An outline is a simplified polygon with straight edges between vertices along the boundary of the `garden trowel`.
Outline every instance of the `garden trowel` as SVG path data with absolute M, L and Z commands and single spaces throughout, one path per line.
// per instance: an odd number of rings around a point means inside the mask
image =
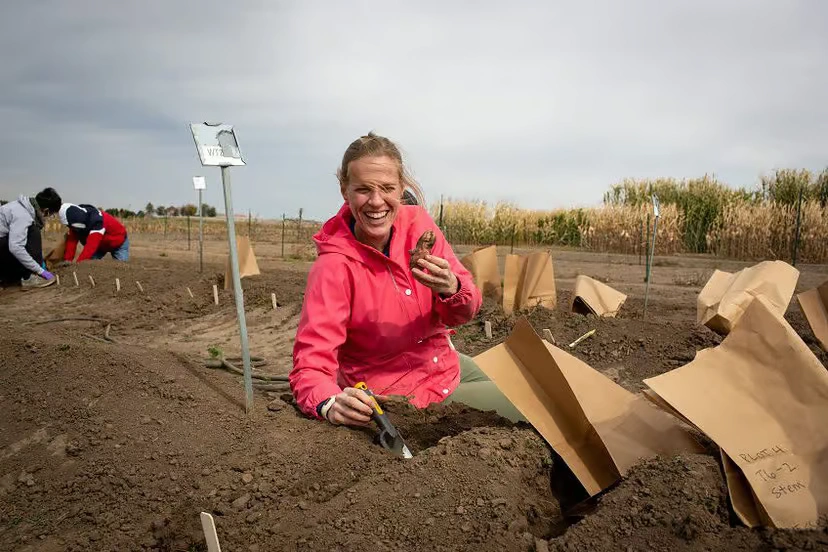
M 373 413 L 372 417 L 378 426 L 380 431 L 378 438 L 380 445 L 398 455 L 408 459 L 413 458 L 412 454 L 394 425 L 390 421 L 385 413 L 372 393 L 364 382 L 359 382 L 354 387 L 362 390 L 371 398 Z

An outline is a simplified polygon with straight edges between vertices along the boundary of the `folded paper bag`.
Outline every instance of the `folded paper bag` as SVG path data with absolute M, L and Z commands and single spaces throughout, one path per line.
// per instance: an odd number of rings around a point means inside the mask
M 756 511 L 762 524 L 785 528 L 811 526 L 828 517 L 828 371 L 779 313 L 776 306 L 762 296 L 757 296 L 748 305 L 739 321 L 719 346 L 699 351 L 694 360 L 685 366 L 643 381 L 656 395 L 702 431 L 717 444 L 741 472 L 755 498 Z M 742 502 L 745 495 L 744 489 L 736 489 Z M 728 477 L 729 483 L 739 478 Z

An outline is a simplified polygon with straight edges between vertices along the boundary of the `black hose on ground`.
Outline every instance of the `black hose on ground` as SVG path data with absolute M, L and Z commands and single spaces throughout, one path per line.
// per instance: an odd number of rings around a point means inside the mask
M 238 357 L 228 357 L 226 358 L 219 358 L 209 359 L 205 361 L 205 365 L 210 368 L 223 368 L 237 375 L 244 375 L 243 370 L 234 365 L 230 360 L 238 362 L 242 359 Z M 251 375 L 254 380 L 258 380 L 263 383 L 254 382 L 254 385 L 261 385 L 267 382 L 278 382 L 289 383 L 288 375 L 271 375 L 253 371 Z M 251 357 L 251 366 L 258 367 L 263 366 L 268 362 L 262 357 Z

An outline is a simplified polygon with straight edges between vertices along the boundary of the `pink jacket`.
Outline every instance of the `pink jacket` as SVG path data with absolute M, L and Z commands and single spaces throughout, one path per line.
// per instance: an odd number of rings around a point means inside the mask
M 413 396 L 410 403 L 420 408 L 443 400 L 456 389 L 460 378 L 459 357 L 450 345 L 448 326 L 461 325 L 471 320 L 481 307 L 482 297 L 469 272 L 457 259 L 439 228 L 421 206 L 400 206 L 393 228 L 389 256 L 357 241 L 348 227 L 353 216 L 345 203 L 338 213 L 326 222 L 314 238 L 319 254 L 309 273 L 302 311 L 293 349 L 293 369 L 290 374 L 290 386 L 299 406 L 307 415 L 318 418 L 317 405 L 347 387 L 364 380 L 374 393 Z M 444 299 L 414 279 L 409 266 L 409 253 L 425 230 L 433 230 L 437 238 L 431 254 L 447 259 L 460 283 L 459 292 Z

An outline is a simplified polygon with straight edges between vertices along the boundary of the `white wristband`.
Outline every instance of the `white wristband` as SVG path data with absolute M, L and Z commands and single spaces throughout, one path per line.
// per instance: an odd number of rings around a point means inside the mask
M 327 414 L 330 409 L 334 403 L 337 395 L 333 395 L 327 400 L 320 410 L 321 416 L 327 421 Z

